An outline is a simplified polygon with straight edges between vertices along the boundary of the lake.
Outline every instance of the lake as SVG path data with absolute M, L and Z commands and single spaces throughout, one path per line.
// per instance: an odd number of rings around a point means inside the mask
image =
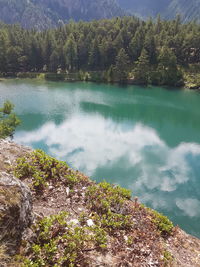
M 36 148 L 42 149 L 51 155 L 67 162 L 70 166 L 83 172 L 98 182 L 103 180 L 123 186 L 132 190 L 134 196 L 138 196 L 141 202 L 165 214 L 173 221 L 189 233 L 200 237 L 200 94 L 194 91 L 184 90 L 169 90 L 157 87 L 122 86 L 90 83 L 71 83 L 28 80 L 7 80 L 0 83 L 0 105 L 7 99 L 15 104 L 17 113 L 23 123 L 17 130 L 14 138 L 16 142 Z

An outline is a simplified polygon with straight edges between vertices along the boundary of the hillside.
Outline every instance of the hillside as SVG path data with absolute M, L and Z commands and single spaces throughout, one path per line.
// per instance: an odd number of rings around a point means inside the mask
M 95 1 L 89 0 L 43 0 L 0 0 L 0 20 L 8 24 L 19 23 L 26 28 L 33 28 L 41 30 L 59 25 L 59 23 L 65 23 L 72 19 L 77 21 L 82 20 L 87 21 L 95 19 L 110 18 L 116 16 L 121 16 L 125 14 L 119 6 L 117 5 L 115 0 L 99 0 Z
M 89 178 L 77 171 L 72 170 L 66 163 L 58 161 L 48 156 L 43 151 L 34 151 L 11 142 L 0 140 L 0 257 L 1 267 L 34 266 L 44 266 L 48 267 L 55 266 L 61 267 L 68 266 L 130 266 L 139 267 L 143 266 L 172 267 L 199 267 L 200 240 L 184 233 L 179 227 L 174 227 L 168 218 L 140 204 L 137 198 L 131 200 L 131 192 L 118 186 L 103 182 L 99 184 L 92 182 Z
M 142 18 L 146 18 L 150 16 L 155 17 L 159 14 L 166 19 L 172 19 L 178 14 L 180 14 L 184 22 L 195 19 L 199 22 L 200 18 L 200 0 L 155 0 L 150 1 L 148 0 L 99 0 L 95 1 L 89 0 L 34 0 L 0 0 L 0 20 L 9 24 L 19 23 L 26 28 L 34 28 L 38 30 L 54 27 L 67 22 L 71 19 L 78 21 L 82 20 L 84 21 L 88 21 L 96 19 L 109 18 L 131 14 L 133 14 Z
M 118 0 L 119 5 L 124 9 L 131 13 L 143 18 L 146 18 L 150 16 L 154 17 L 158 15 L 159 13 L 163 18 L 167 19 L 171 19 L 173 18 L 178 14 L 180 14 L 183 21 L 184 22 L 196 19 L 196 20 L 200 21 L 200 1 L 198 0 L 190 0 L 192 1 L 184 0 L 151 0 L 153 1 L 145 0 L 140 0 L 142 1 L 134 0 Z

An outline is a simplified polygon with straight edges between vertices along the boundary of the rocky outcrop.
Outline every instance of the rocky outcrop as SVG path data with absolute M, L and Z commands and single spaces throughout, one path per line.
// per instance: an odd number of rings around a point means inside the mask
M 7 266 L 7 261 L 9 258 L 5 255 L 15 255 L 18 251 L 21 240 L 26 230 L 30 225 L 32 221 L 32 198 L 30 190 L 25 184 L 21 182 L 11 174 L 4 172 L 0 173 L 0 262 L 0 266 Z
M 23 183 L 19 179 L 15 178 L 12 174 L 4 173 L 4 172 L 0 174 L 0 213 L 1 217 L 0 226 L 0 238 L 1 240 L 5 238 L 5 236 L 9 236 L 13 237 L 16 232 L 19 237 L 23 232 L 30 224 L 32 220 L 32 199 L 30 189 Z

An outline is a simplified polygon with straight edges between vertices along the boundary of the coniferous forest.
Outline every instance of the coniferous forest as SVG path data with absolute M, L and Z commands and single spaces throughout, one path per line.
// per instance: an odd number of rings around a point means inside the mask
M 72 21 L 66 25 L 53 29 L 42 31 L 30 30 L 26 30 L 17 25 L 10 25 L 0 24 L 0 70 L 1 76 L 8 76 L 17 75 L 17 73 L 59 73 L 60 75 L 68 73 L 75 74 L 81 80 L 90 80 L 91 75 L 97 77 L 92 80 L 110 82 L 127 82 L 141 84 L 148 84 L 181 86 L 189 82 L 193 85 L 198 82 L 198 76 L 193 73 L 197 73 L 200 60 L 200 24 L 193 22 L 182 24 L 179 17 L 170 21 L 162 21 L 159 16 L 155 21 L 151 19 L 144 21 L 134 17 L 126 17 L 120 18 L 116 18 L 89 22 L 77 22 Z

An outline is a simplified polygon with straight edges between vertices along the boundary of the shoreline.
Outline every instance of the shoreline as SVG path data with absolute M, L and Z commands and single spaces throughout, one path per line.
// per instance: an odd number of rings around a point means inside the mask
M 185 81 L 183 85 L 179 86 L 175 85 L 167 85 L 163 84 L 163 85 L 148 83 L 150 84 L 146 84 L 141 82 L 134 81 L 133 79 L 128 79 L 122 82 L 115 80 L 117 81 L 110 81 L 110 82 L 103 78 L 104 71 L 88 71 L 83 73 L 81 78 L 81 76 L 80 72 L 68 73 L 59 73 L 31 72 L 21 72 L 10 75 L 6 74 L 1 77 L 0 75 L 0 82 L 2 82 L 8 79 L 27 79 L 52 81 L 75 82 L 92 82 L 97 83 L 110 84 L 125 85 L 125 86 L 129 85 L 146 86 L 144 87 L 151 86 L 159 86 L 169 88 L 180 89 L 186 89 L 193 90 L 197 91 L 200 90 L 200 84 L 198 84 L 194 82 L 189 82 Z

